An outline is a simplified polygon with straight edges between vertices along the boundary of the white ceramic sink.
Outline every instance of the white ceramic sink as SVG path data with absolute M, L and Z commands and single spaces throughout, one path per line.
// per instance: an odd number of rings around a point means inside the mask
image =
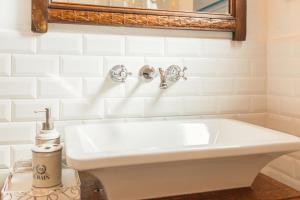
M 207 120 L 195 119 L 184 120 L 156 121 L 117 122 L 75 126 L 66 129 L 66 151 L 68 164 L 76 169 L 90 172 L 101 180 L 107 193 L 108 199 L 119 200 L 131 200 L 209 191 L 250 186 L 255 177 L 264 166 L 275 158 L 286 153 L 300 150 L 300 139 L 294 136 L 242 122 L 224 119 L 211 119 Z

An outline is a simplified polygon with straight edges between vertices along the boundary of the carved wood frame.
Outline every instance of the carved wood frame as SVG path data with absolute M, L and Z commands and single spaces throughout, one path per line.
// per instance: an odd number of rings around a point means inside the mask
M 230 0 L 230 14 L 218 14 L 200 13 L 188 12 L 168 11 L 144 9 L 113 7 L 90 5 L 67 3 L 61 3 L 53 2 L 50 0 L 32 0 L 32 32 L 45 33 L 48 29 L 48 23 L 59 23 L 82 24 L 99 25 L 122 26 L 135 27 L 173 29 L 194 30 L 216 31 L 233 32 L 233 40 L 240 41 L 244 41 L 246 38 L 246 24 L 247 0 Z

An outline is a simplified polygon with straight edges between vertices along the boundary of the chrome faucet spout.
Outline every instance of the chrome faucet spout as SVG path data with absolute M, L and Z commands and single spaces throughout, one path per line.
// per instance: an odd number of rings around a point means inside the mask
M 161 82 L 160 83 L 160 89 L 167 89 L 168 87 L 166 75 L 165 69 L 164 71 L 162 68 L 159 68 Z

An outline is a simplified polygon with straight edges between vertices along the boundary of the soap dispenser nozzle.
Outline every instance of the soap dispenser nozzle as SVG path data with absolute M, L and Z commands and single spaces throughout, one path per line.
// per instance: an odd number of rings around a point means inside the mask
M 43 121 L 42 130 L 52 130 L 54 129 L 53 122 L 51 122 L 51 109 L 49 108 L 45 108 L 44 110 L 38 111 L 33 111 L 36 113 L 41 113 L 41 112 L 45 113 L 46 117 L 46 121 L 44 123 Z

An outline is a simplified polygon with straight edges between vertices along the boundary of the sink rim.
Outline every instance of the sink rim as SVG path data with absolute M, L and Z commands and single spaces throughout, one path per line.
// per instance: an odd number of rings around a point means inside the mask
M 292 152 L 300 149 L 300 138 L 288 134 L 240 121 L 228 119 L 216 118 L 218 119 L 181 119 L 162 121 L 159 120 L 154 122 L 194 121 L 216 121 L 220 122 L 220 120 L 244 125 L 248 126 L 249 128 L 267 131 L 273 134 L 279 134 L 288 140 L 284 141 L 269 142 L 264 144 L 257 144 L 238 146 L 210 146 L 210 148 L 201 148 L 197 147 L 193 148 L 169 149 L 160 149 L 160 151 L 131 152 L 127 152 L 127 154 L 120 155 L 108 155 L 97 153 L 88 153 L 80 152 L 80 147 L 78 147 L 78 139 L 76 144 L 74 137 L 74 131 L 79 127 L 88 127 L 100 125 L 102 126 L 107 124 L 107 122 L 101 123 L 71 126 L 66 129 L 66 136 L 65 144 L 67 163 L 78 170 L 88 170 L 98 168 L 122 166 L 163 162 L 167 162 L 200 159 L 208 159 L 232 157 L 236 156 L 272 153 L 285 152 Z M 129 122 L 108 122 L 108 123 L 116 125 L 130 123 L 153 123 L 153 121 L 131 121 Z

